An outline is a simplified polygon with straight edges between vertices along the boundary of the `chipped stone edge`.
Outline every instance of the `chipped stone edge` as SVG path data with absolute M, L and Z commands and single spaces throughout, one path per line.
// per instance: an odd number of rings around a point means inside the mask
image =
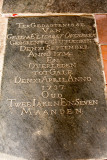
M 107 13 L 72 13 L 68 12 L 64 13 L 55 13 L 57 12 L 53 13 L 52 12 L 40 13 L 3 13 L 2 11 L 1 16 L 4 17 L 33 17 L 44 16 L 42 17 L 47 16 L 66 16 L 64 15 L 69 16 L 74 16 L 78 15 L 76 16 L 80 15 L 79 16 L 85 15 L 89 16 L 87 15 L 101 14 L 99 15 L 107 14 Z

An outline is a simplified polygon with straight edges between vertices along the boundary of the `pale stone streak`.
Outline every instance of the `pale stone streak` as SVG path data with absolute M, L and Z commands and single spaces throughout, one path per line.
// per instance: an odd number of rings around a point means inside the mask
M 10 155 L 6 154 L 0 153 L 0 160 L 27 160 L 29 159 L 20 158 Z
M 7 27 L 7 23 L 8 19 L 6 18 L 4 18 L 0 17 L 0 96 L 1 94 L 1 81 L 2 77 L 3 63 L 4 59 L 5 45 L 6 37 Z

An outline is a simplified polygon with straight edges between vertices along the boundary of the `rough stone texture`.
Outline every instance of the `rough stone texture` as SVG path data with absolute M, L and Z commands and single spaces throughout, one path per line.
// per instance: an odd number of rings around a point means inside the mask
M 2 74 L 3 62 L 4 54 L 5 42 L 5 38 L 4 38 L 6 34 L 5 35 L 6 31 L 6 26 L 7 22 L 6 24 L 7 19 L 1 17 L 1 14 L 0 17 L 0 96 L 1 94 L 1 80 Z M 4 1 L 0 0 L 0 14 L 2 9 L 2 4 L 3 2 Z
M 7 23 L 7 19 L 5 18 L 0 17 L 0 96 L 1 94 L 1 79 L 2 75 L 3 63 L 4 57 L 5 43 L 6 35 Z
M 7 43 L 4 64 L 2 87 L 2 95 L 0 115 L 0 125 L 1 129 L 0 136 L 0 152 L 5 155 L 9 155 L 13 157 L 18 157 L 27 160 L 43 160 L 41 159 L 56 160 L 85 159 L 103 158 L 107 157 L 107 124 L 107 113 L 104 92 L 104 84 L 101 63 L 100 54 L 98 46 L 94 40 L 96 36 L 95 26 L 93 17 L 89 16 L 64 16 L 62 17 L 50 17 L 14 18 L 10 18 L 8 24 Z M 62 69 L 61 66 L 54 70 L 59 72 L 53 74 L 49 68 L 52 64 L 54 67 L 58 64 L 62 64 L 71 65 Z M 81 80 L 77 77 L 91 77 L 85 81 Z M 40 65 L 43 64 L 44 68 L 38 67 L 33 65 Z M 66 105 L 68 100 L 71 104 Z M 63 70 L 65 75 L 61 75 Z M 74 77 L 79 79 L 74 81 Z M 57 82 L 59 77 L 61 82 Z M 71 76 L 70 82 L 67 82 Z M 69 50 L 68 46 L 72 47 Z M 11 104 L 11 99 L 14 99 Z M 64 48 L 60 46 L 67 46 Z M 41 80 L 45 77 L 44 81 Z M 63 103 L 60 102 L 64 99 Z M 25 80 L 29 78 L 31 80 Z M 57 80 L 51 78 L 57 78 Z M 75 100 L 79 99 L 78 102 Z M 60 52 L 60 57 L 58 52 Z M 46 53 L 45 55 L 41 53 Z M 48 65 L 46 69 L 46 64 Z M 53 94 L 55 94 L 55 99 Z
M 107 13 L 107 1 L 105 0 L 101 1 L 103 0 L 43 0 L 42 2 L 39 0 L 32 0 L 34 1 L 28 0 L 4 0 L 3 11 L 3 13 L 45 13 L 49 12 L 64 13 L 68 12 L 69 13 Z

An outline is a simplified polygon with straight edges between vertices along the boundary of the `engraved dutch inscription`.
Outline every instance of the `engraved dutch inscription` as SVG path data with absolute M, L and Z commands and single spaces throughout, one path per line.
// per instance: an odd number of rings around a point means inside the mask
M 2 82 L 2 91 L 0 119 L 6 124 L 5 138 L 0 134 L 2 140 L 0 146 L 0 152 L 22 157 L 28 160 L 38 160 L 42 159 L 57 160 L 84 159 L 101 158 L 107 156 L 106 150 L 107 146 L 106 142 L 107 138 L 107 114 L 104 90 L 104 83 L 101 62 L 101 58 L 98 45 L 96 41 L 96 36 L 95 23 L 92 16 L 56 16 L 54 17 L 41 17 L 19 18 L 9 18 L 7 36 L 7 43 L 5 53 L 4 66 Z M 6 146 L 5 142 L 7 139 L 14 141 L 18 144 L 15 148 L 11 142 Z

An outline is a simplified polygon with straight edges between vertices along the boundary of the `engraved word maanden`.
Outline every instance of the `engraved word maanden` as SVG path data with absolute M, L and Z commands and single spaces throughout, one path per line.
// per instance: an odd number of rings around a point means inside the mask
M 0 120 L 5 126 L 4 132 L 5 138 L 2 135 L 2 131 L 0 134 L 1 137 L 0 152 L 10 154 L 14 156 L 25 158 L 27 160 L 40 160 L 44 159 L 55 160 L 63 160 L 93 158 L 103 158 L 107 156 L 107 151 L 106 153 L 107 146 L 106 142 L 107 138 L 107 114 L 104 90 L 104 82 L 103 78 L 100 53 L 96 40 L 95 22 L 92 16 L 57 16 L 55 17 L 41 17 L 19 18 L 9 18 L 7 36 L 7 42 L 4 61 L 4 66 L 2 82 L 2 94 Z M 7 144 L 6 142 L 12 142 Z

